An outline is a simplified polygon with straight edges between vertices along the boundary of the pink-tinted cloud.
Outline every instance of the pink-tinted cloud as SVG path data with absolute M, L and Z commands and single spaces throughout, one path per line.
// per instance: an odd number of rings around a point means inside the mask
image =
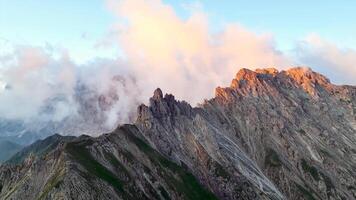
M 127 61 L 145 90 L 147 97 L 155 87 L 162 87 L 165 91 L 173 93 L 179 98 L 187 100 L 192 103 L 201 102 L 203 98 L 212 97 L 214 88 L 219 85 L 226 85 L 241 67 L 265 67 L 269 66 L 282 67 L 288 64 L 288 59 L 276 49 L 273 39 L 270 35 L 258 35 L 237 24 L 228 24 L 220 33 L 210 33 L 208 19 L 201 9 L 193 9 L 191 15 L 186 19 L 179 18 L 172 7 L 159 0 L 108 0 L 108 7 L 119 19 L 116 25 L 118 32 L 118 41 L 126 56 Z
M 59 58 L 55 59 L 47 52 L 42 48 L 38 47 L 24 46 L 18 46 L 13 53 L 10 53 L 5 63 L 1 58 L 0 63 L 2 66 L 0 70 L 0 80 L 5 87 L 2 88 L 0 99 L 0 116 L 7 118 L 28 118 L 34 116 L 40 110 L 38 110 L 48 98 L 52 97 L 60 93 L 64 95 L 67 95 L 72 93 L 74 83 L 73 70 L 73 64 L 69 61 L 67 57 L 63 55 Z
M 85 65 L 78 65 L 72 61 L 70 57 L 66 52 L 54 50 L 47 50 L 41 47 L 25 46 L 16 46 L 14 51 L 0 57 L 0 119 L 14 119 L 40 121 L 60 121 L 68 117 L 81 117 L 92 118 L 97 117 L 92 115 L 98 115 L 102 121 L 102 125 L 109 129 L 113 128 L 119 123 L 128 123 L 138 104 L 138 99 L 141 97 L 140 90 L 135 84 L 135 80 L 128 72 L 126 65 L 116 60 L 106 60 L 94 59 L 92 62 Z M 101 95 L 109 95 L 105 98 L 109 99 L 115 96 L 115 101 L 111 102 L 107 109 L 103 109 L 98 106 Z M 80 112 L 89 112 L 88 116 L 81 116 Z

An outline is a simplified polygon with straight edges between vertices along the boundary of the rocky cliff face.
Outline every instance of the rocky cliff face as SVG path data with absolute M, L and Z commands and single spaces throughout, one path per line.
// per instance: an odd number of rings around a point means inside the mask
M 142 105 L 138 107 L 137 120 L 133 125 L 123 125 L 113 132 L 96 138 L 86 136 L 60 140 L 43 154 L 29 154 L 27 149 L 27 158 L 19 165 L 5 165 L 0 168 L 1 199 L 191 199 L 356 199 L 356 86 L 338 86 L 331 84 L 327 78 L 306 68 L 294 68 L 289 70 L 279 72 L 275 69 L 259 69 L 255 71 L 243 69 L 238 72 L 229 87 L 216 89 L 216 97 L 206 101 L 197 107 L 191 107 L 187 102 L 175 100 L 173 95 L 164 95 L 160 89 L 156 90 L 148 106 Z

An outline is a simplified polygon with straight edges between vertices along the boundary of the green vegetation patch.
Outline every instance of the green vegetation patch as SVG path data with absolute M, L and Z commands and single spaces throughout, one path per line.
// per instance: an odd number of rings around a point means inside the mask
M 332 158 L 332 155 L 325 149 L 320 149 L 320 153 L 321 153 L 325 156 Z
M 114 155 L 107 152 L 104 152 L 105 157 L 107 158 L 112 165 L 113 166 L 119 171 L 122 173 L 123 173 L 129 178 L 130 178 L 130 174 L 129 173 L 122 163 L 117 160 L 117 159 Z
M 64 168 L 62 169 L 56 171 L 56 172 L 49 180 L 46 184 L 44 188 L 42 193 L 41 194 L 38 198 L 38 200 L 45 199 L 49 192 L 54 188 L 58 188 L 60 185 L 62 181 L 63 176 L 63 172 Z
M 281 167 L 282 165 L 282 163 L 277 153 L 272 149 L 267 149 L 266 153 L 265 162 L 265 166 L 276 167 Z
M 336 188 L 335 187 L 330 178 L 324 174 L 322 172 L 321 175 L 323 177 L 326 187 L 327 195 L 330 196 L 331 196 L 331 193 L 332 189 Z
M 162 186 L 159 186 L 158 189 L 165 200 L 170 200 L 169 194 L 167 192 Z
M 296 183 L 296 185 L 298 189 L 299 191 L 300 189 L 300 191 L 307 200 L 316 200 L 313 195 L 310 191 L 306 189 L 302 186 Z
M 299 129 L 299 131 L 301 134 L 306 135 L 306 133 L 304 129 Z
M 66 149 L 70 155 L 84 167 L 89 173 L 90 174 L 103 180 L 114 187 L 118 192 L 124 192 L 123 185 L 123 183 L 109 170 L 93 158 L 89 151 L 86 147 L 89 144 L 85 142 L 77 143 L 79 142 L 71 142 L 66 144 Z
M 214 165 L 215 167 L 214 171 L 215 175 L 222 177 L 225 179 L 229 180 L 231 176 L 230 175 L 220 164 L 214 161 Z
M 314 179 L 314 180 L 319 181 L 320 179 L 318 171 L 314 166 L 310 166 L 305 159 L 303 159 L 301 160 L 302 168 L 304 171 L 309 173 Z

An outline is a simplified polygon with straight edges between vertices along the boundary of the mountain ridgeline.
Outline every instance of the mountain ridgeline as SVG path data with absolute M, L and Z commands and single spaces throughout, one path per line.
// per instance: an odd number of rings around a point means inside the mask
M 169 94 L 164 95 L 160 89 L 155 90 L 148 105 L 140 105 L 137 110 L 137 118 L 135 123 L 120 126 L 112 132 L 95 137 L 84 136 L 74 137 L 55 135 L 34 143 L 16 154 L 0 167 L 0 199 L 79 199 L 83 200 L 100 199 L 288 199 L 296 200 L 331 199 L 347 200 L 356 198 L 356 86 L 335 86 L 325 77 L 307 68 L 294 68 L 284 71 L 269 68 L 255 70 L 241 69 L 236 75 L 229 87 L 216 89 L 215 97 L 202 103 L 197 107 L 193 107 L 186 102 L 176 100 L 174 96 Z

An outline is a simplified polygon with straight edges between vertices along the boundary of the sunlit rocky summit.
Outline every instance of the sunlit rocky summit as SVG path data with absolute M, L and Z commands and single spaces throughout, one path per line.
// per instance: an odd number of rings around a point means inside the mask
M 165 94 L 159 89 L 155 90 L 148 105 L 140 105 L 137 110 L 137 119 L 135 123 L 120 126 L 112 132 L 95 138 L 87 136 L 74 137 L 54 135 L 26 147 L 0 167 L 0 199 L 195 199 L 356 199 L 356 86 L 335 86 L 325 77 L 307 68 L 294 68 L 284 71 L 269 68 L 254 70 L 242 69 L 237 73 L 230 86 L 225 88 L 218 87 L 215 92 L 215 97 L 202 103 L 198 107 L 194 107 L 183 101 L 178 101 L 172 94 Z

